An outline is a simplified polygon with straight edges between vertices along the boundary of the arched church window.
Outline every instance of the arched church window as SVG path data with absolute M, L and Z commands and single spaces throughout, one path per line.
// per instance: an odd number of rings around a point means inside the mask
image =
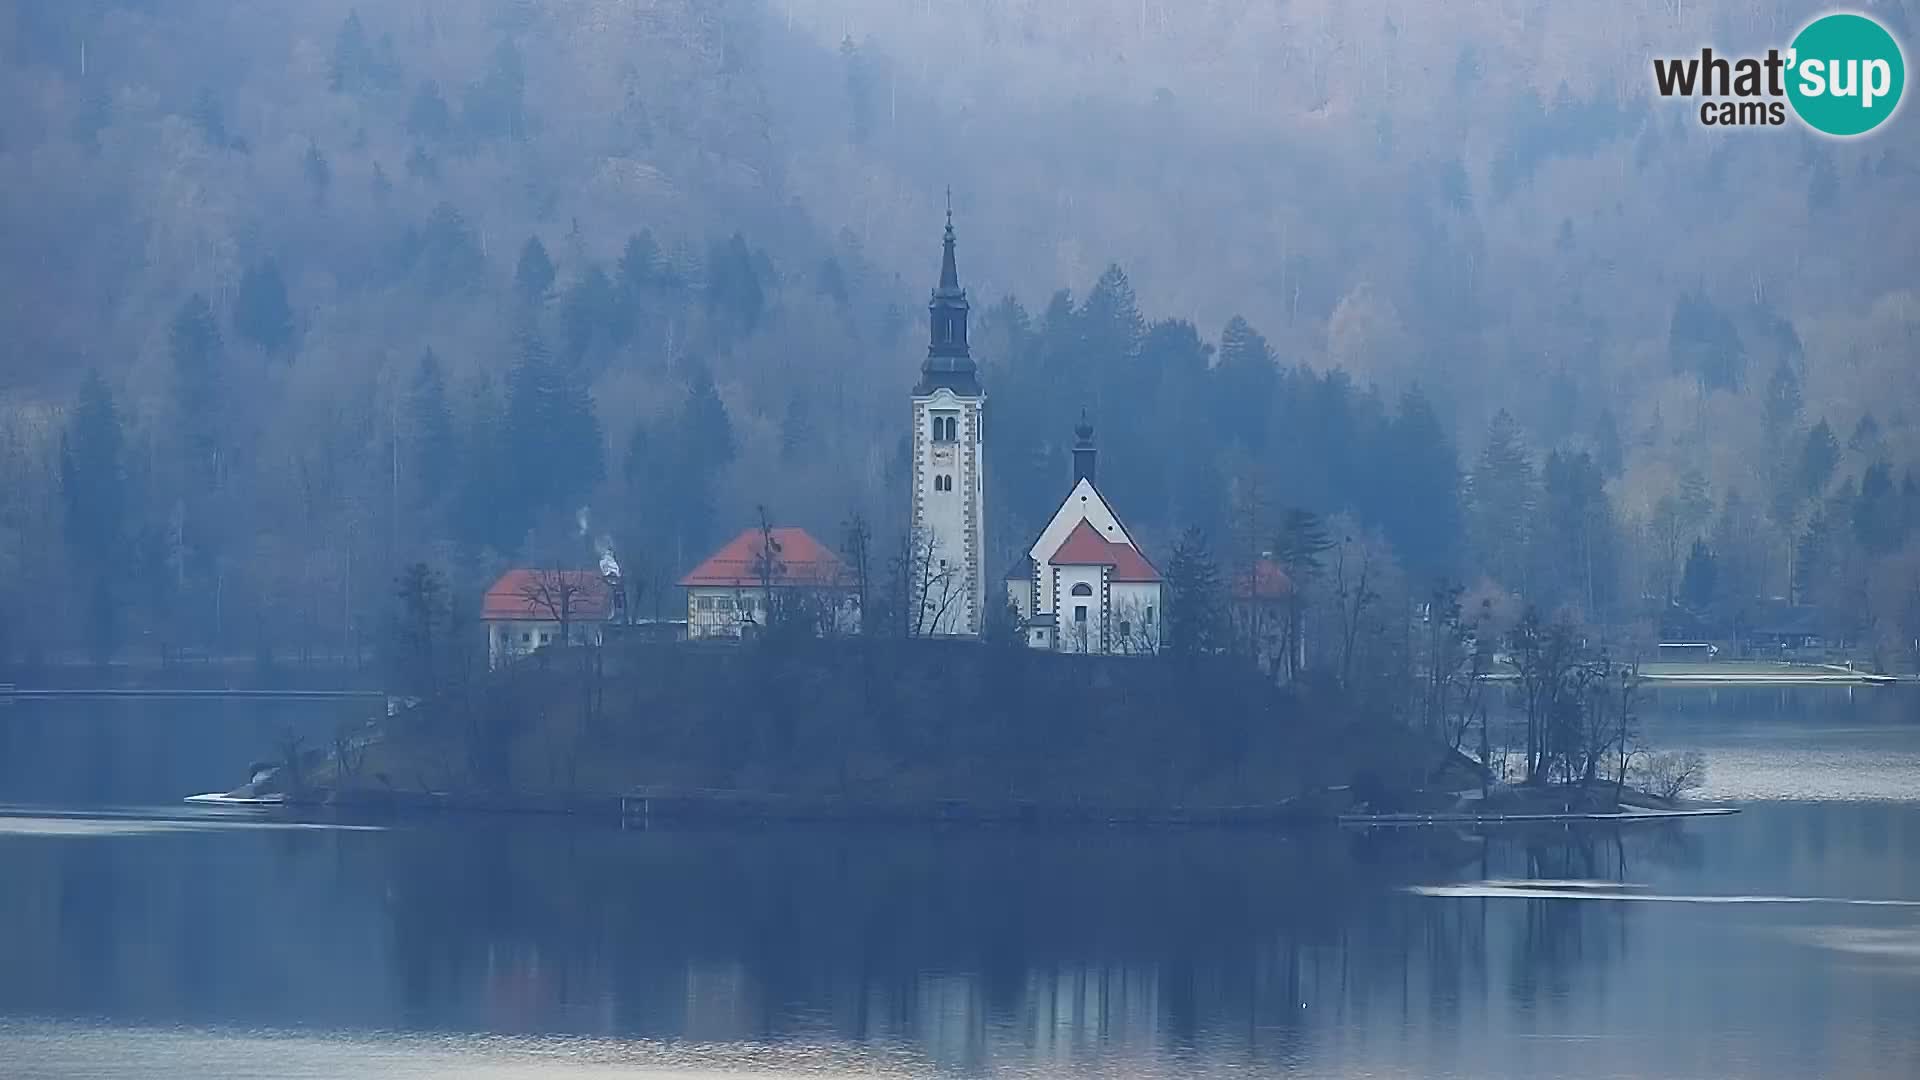
M 1079 583 L 1072 586 L 1071 595 L 1076 596 L 1092 596 L 1092 591 L 1090 585 L 1086 583 Z

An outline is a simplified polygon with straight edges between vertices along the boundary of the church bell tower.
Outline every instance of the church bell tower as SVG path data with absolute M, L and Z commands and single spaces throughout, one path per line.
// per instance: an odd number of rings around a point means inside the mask
M 983 422 L 985 398 L 967 342 L 969 301 L 958 282 L 952 212 L 949 204 L 939 282 L 929 302 L 929 346 L 913 396 L 913 482 L 911 519 L 917 560 L 925 559 L 924 567 L 916 566 L 908 617 L 914 633 L 924 636 L 978 636 L 985 616 Z

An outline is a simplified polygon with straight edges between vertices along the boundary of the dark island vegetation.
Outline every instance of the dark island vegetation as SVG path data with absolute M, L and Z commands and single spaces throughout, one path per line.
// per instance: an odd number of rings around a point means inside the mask
M 483 672 L 432 570 L 416 565 L 402 580 L 389 644 L 395 679 L 417 693 L 410 706 L 363 730 L 343 730 L 330 748 L 286 744 L 274 771 L 257 790 L 313 803 L 577 810 L 642 799 L 691 816 L 1076 818 L 1238 822 L 1323 820 L 1344 814 L 1612 813 L 1624 806 L 1664 808 L 1699 780 L 1700 762 L 1646 751 L 1638 736 L 1639 677 L 1578 639 L 1572 626 L 1528 614 L 1501 640 L 1483 635 L 1450 590 L 1433 598 L 1418 627 L 1356 626 L 1333 646 L 1339 663 L 1303 667 L 1252 605 L 1232 603 L 1201 535 L 1189 533 L 1172 564 L 1166 649 L 1148 657 L 1066 655 L 1029 649 L 1003 619 L 983 641 L 923 638 L 898 613 L 915 607 L 915 578 L 894 573 L 871 589 L 865 618 L 841 633 L 824 633 L 805 593 L 784 593 L 747 642 L 671 644 L 615 636 L 605 645 L 544 648 L 501 671 Z M 1495 649 L 1511 652 L 1512 683 L 1489 678 Z M 1374 601 L 1362 595 L 1348 611 L 1360 619 Z M 849 522 L 848 543 L 859 543 L 862 525 Z

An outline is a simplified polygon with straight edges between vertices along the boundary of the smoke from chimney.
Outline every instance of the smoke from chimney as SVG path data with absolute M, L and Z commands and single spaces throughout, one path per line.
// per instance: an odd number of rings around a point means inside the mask
M 622 574 L 611 543 L 610 537 L 603 536 L 595 543 L 599 558 L 599 568 L 601 575 L 611 583 L 617 581 Z

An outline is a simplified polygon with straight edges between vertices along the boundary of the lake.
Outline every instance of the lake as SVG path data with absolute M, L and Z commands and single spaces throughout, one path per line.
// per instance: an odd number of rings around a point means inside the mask
M 1453 831 L 843 828 L 625 830 L 521 820 L 346 828 L 188 810 L 179 796 L 229 787 L 288 730 L 319 743 L 364 705 L 20 702 L 0 715 L 0 1077 L 208 1077 L 984 1076 L 1693 1077 L 1920 1076 L 1920 694 L 1906 688 L 1663 689 L 1647 703 L 1648 742 L 1709 755 L 1707 797 L 1741 805 L 1742 814 L 1653 825 Z

